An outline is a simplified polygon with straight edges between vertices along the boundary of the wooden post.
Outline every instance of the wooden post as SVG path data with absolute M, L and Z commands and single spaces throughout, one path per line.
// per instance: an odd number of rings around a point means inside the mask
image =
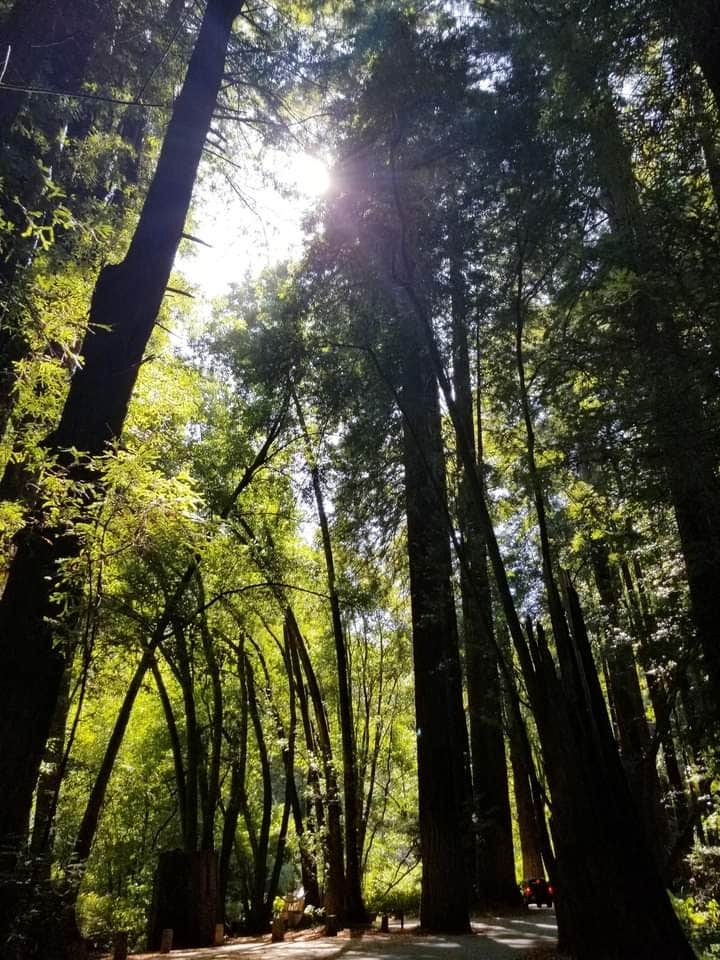
M 381 921 L 380 932 L 389 933 L 389 918 L 387 914 L 382 914 Z
M 127 960 L 128 954 L 128 931 L 118 931 L 113 934 L 113 952 L 112 954 L 113 960 Z
M 339 927 L 338 916 L 329 913 L 326 918 L 325 936 L 334 937 L 338 934 Z
M 271 940 L 272 943 L 281 942 L 284 940 L 285 926 L 284 920 L 279 916 L 275 916 L 272 921 Z
M 170 952 L 172 948 L 173 938 L 173 930 L 170 928 L 164 928 L 161 933 L 160 950 L 160 954 L 165 954 Z
M 224 938 L 225 930 L 223 923 L 219 923 L 215 925 L 214 946 L 222 946 L 224 942 Z

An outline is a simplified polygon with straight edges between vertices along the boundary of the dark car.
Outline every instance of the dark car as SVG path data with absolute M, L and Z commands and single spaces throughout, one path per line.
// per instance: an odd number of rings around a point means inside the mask
M 524 905 L 528 907 L 533 903 L 540 907 L 544 905 L 552 907 L 555 896 L 555 892 L 554 887 L 543 878 L 531 878 L 522 881 L 520 885 L 521 892 L 523 897 Z

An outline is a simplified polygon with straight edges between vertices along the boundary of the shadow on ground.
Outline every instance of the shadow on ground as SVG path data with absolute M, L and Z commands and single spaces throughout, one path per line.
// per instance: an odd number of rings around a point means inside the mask
M 323 937 L 311 932 L 287 937 L 283 943 L 271 944 L 269 936 L 232 940 L 221 947 L 171 951 L 170 960 L 342 960 L 445 960 L 519 960 L 522 953 L 540 947 L 552 947 L 557 939 L 554 911 L 534 911 L 521 916 L 479 918 L 473 921 L 473 934 L 464 936 L 433 936 L 417 933 L 415 928 L 407 925 L 404 931 L 392 926 L 389 934 L 381 934 L 375 931 L 352 934 L 346 931 L 334 938 Z M 169 955 L 145 954 L 136 956 L 136 960 L 155 960 Z

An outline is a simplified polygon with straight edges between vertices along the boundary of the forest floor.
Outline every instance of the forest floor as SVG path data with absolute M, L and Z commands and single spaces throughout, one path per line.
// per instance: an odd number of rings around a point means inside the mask
M 293 960 L 411 960 L 553 960 L 557 933 L 554 910 L 531 910 L 520 915 L 505 917 L 485 917 L 472 920 L 473 934 L 462 936 L 422 935 L 412 922 L 406 922 L 404 930 L 392 922 L 388 935 L 375 931 L 343 931 L 335 938 L 326 937 L 316 930 L 289 931 L 281 943 L 271 944 L 270 936 L 233 938 L 220 947 L 171 951 L 170 957 L 179 960 Z M 133 954 L 134 960 L 155 960 L 164 954 Z

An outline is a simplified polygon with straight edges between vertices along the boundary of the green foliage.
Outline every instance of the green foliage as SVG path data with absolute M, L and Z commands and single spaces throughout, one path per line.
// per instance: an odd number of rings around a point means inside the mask
M 684 898 L 672 898 L 676 912 L 690 940 L 697 951 L 701 960 L 712 960 L 720 955 L 720 905 L 717 900 L 700 898 L 691 895 Z

